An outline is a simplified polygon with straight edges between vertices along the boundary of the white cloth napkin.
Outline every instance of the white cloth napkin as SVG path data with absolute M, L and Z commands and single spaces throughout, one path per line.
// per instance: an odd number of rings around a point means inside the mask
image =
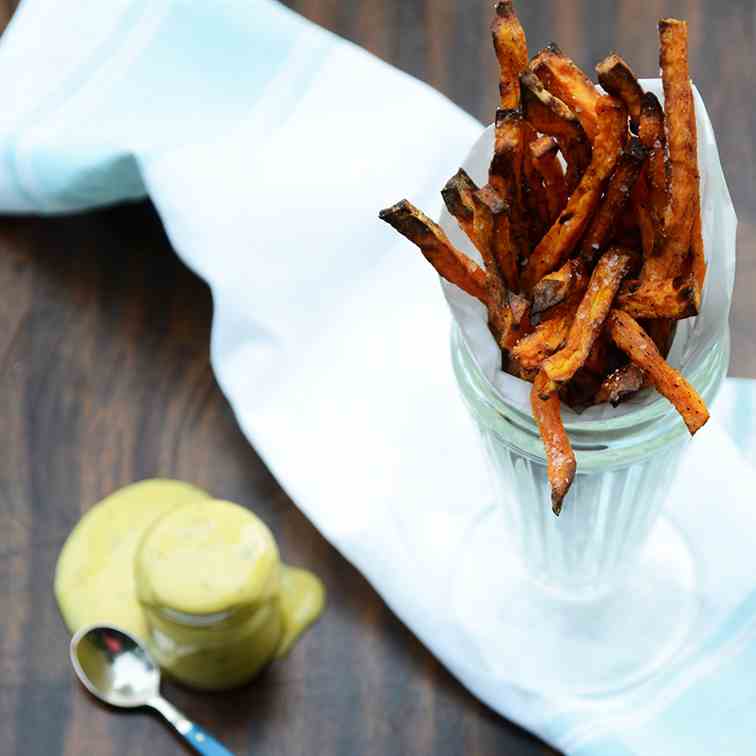
M 688 655 L 627 695 L 599 700 L 549 700 L 535 679 L 526 690 L 482 662 L 476 628 L 456 614 L 452 555 L 465 550 L 465 535 L 491 505 L 475 432 L 456 393 L 448 356 L 449 313 L 434 277 L 421 257 L 376 218 L 377 211 L 406 192 L 431 215 L 439 209 L 438 189 L 456 169 L 482 126 L 424 85 L 267 0 L 87 0 L 75 4 L 25 0 L 0 44 L 0 207 L 8 212 L 66 212 L 150 194 L 180 256 L 212 286 L 215 308 L 212 342 L 212 365 L 245 433 L 289 494 L 324 535 L 364 573 L 396 613 L 467 687 L 498 711 L 573 755 L 754 753 L 753 680 L 756 675 L 754 566 L 756 474 L 744 461 L 727 434 L 713 423 L 697 436 L 668 509 L 683 524 L 699 558 L 704 625 Z M 742 420 L 755 395 L 750 384 L 730 384 L 726 397 L 742 424 L 735 435 L 744 445 L 753 444 L 753 420 Z M 476 580 L 491 579 L 481 564 Z

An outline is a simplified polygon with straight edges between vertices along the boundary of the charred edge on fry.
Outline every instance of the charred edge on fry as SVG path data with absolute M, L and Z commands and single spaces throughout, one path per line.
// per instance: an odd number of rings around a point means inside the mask
M 465 201 L 465 194 L 471 194 L 479 189 L 476 184 L 462 168 L 457 173 L 449 179 L 441 192 L 442 197 L 447 208 L 454 217 L 463 219 L 468 222 L 472 222 L 473 218 L 473 210 Z

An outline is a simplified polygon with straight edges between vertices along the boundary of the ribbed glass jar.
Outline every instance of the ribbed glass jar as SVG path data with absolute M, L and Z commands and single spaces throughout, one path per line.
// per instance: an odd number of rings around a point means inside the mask
M 544 450 L 533 418 L 508 404 L 481 372 L 457 326 L 452 330 L 452 357 L 456 377 L 465 401 L 481 435 L 493 481 L 496 502 L 503 509 L 509 546 L 515 550 L 529 575 L 548 590 L 568 599 L 588 599 L 600 597 L 617 585 L 632 567 L 658 516 L 690 438 L 687 429 L 672 405 L 661 396 L 637 411 L 604 420 L 581 420 L 579 415 L 567 414 L 564 419 L 577 457 L 577 475 L 558 518 L 552 513 Z M 687 376 L 710 406 L 722 382 L 729 360 L 729 331 L 725 328 L 716 344 Z

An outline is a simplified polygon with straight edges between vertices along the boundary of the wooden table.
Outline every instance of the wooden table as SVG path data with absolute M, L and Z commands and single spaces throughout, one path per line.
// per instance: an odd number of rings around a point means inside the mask
M 3 753 L 29 756 L 175 753 L 180 748 L 157 720 L 145 714 L 116 715 L 96 705 L 74 682 L 67 660 L 68 635 L 58 615 L 50 587 L 56 556 L 69 530 L 93 502 L 124 483 L 157 475 L 181 478 L 254 508 L 275 530 L 287 560 L 312 566 L 324 578 L 329 592 L 329 611 L 284 663 L 276 664 L 254 686 L 228 695 L 201 696 L 167 685 L 167 695 L 241 754 L 416 754 L 541 754 L 551 752 L 536 739 L 499 717 L 469 695 L 396 619 L 362 577 L 310 526 L 247 444 L 213 378 L 207 355 L 212 307 L 207 287 L 183 266 L 171 250 L 153 210 L 145 204 L 65 219 L 0 218 L 0 425 L 6 438 L 0 458 L 0 729 Z M 756 14 L 747 0 L 616 0 L 612 2 L 521 0 L 521 14 L 533 49 L 554 38 L 586 68 L 614 47 L 624 53 L 640 75 L 656 75 L 657 65 L 656 17 L 664 11 L 687 17 L 691 24 L 691 69 L 708 105 L 741 224 L 739 273 L 733 313 L 733 375 L 756 377 L 756 264 L 752 254 L 756 213 L 754 154 L 756 75 L 752 62 Z M 489 0 L 295 0 L 292 7 L 435 86 L 482 120 L 491 120 L 496 98 L 495 65 L 488 39 Z M 16 0 L 0 1 L 0 18 L 9 17 Z

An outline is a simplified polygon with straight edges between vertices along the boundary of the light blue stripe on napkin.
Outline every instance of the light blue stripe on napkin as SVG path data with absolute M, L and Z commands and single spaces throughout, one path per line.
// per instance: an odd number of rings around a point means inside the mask
M 563 744 L 571 756 L 639 756 L 677 754 L 688 756 L 709 756 L 713 754 L 731 754 L 735 756 L 756 753 L 754 718 L 750 715 L 756 704 L 756 589 L 736 606 L 727 618 L 693 654 L 670 664 L 656 678 L 643 686 L 643 699 L 638 708 L 648 707 L 652 713 L 634 721 L 632 696 L 628 702 L 629 712 L 620 712 L 614 720 L 609 716 L 602 736 L 592 737 L 590 716 L 584 717 L 588 725 L 573 711 L 552 720 L 547 727 L 553 742 Z M 727 434 L 740 454 L 756 469 L 756 426 L 752 412 L 756 402 L 756 380 L 729 378 L 724 383 L 712 409 L 712 415 Z M 717 517 L 717 507 L 726 506 L 731 492 L 722 486 L 718 498 L 709 500 L 711 518 Z M 584 732 L 575 738 L 574 732 Z
M 675 699 L 653 720 L 654 724 L 626 732 L 622 744 L 618 743 L 616 734 L 609 735 L 573 752 L 574 756 L 645 756 L 649 754 L 683 754 L 687 756 L 736 755 L 756 752 L 754 721 L 756 717 L 756 633 L 756 590 L 732 614 L 728 620 L 702 648 L 701 655 L 707 659 L 706 666 L 701 672 L 705 685 L 692 685 Z M 725 381 L 712 412 L 742 454 L 756 467 L 756 419 L 753 413 L 756 403 L 756 380 L 730 378 Z M 722 498 L 711 505 L 725 505 L 728 491 L 722 491 Z M 737 706 L 721 706 L 723 701 L 737 701 Z M 674 750 L 664 750 L 663 743 L 674 744 Z
M 714 754 L 747 754 L 756 752 L 753 741 L 754 723 L 751 714 L 756 708 L 756 687 L 752 673 L 756 668 L 756 591 L 736 611 L 727 623 L 709 642 L 703 650 L 707 660 L 701 679 L 705 684 L 692 684 L 658 714 L 651 723 L 623 731 L 621 743 L 617 734 L 613 733 L 570 752 L 576 756 L 644 756 L 648 754 L 684 754 L 688 756 L 710 756 Z M 722 706 L 722 701 L 736 701 L 737 706 Z
M 226 0 L 219 2 L 160 0 L 111 3 L 114 17 L 106 33 L 94 25 L 99 20 L 84 13 L 76 34 L 95 38 L 87 55 L 66 71 L 50 96 L 11 118 L 0 119 L 0 142 L 6 175 L 30 208 L 65 212 L 146 195 L 138 161 L 165 150 L 218 138 L 234 122 L 250 116 L 267 87 L 295 56 L 298 62 L 299 92 L 307 91 L 335 37 L 318 31 L 287 9 L 264 0 Z M 12 71 L 35 62 L 18 58 L 12 36 L 13 28 L 35 11 L 25 2 L 11 28 L 11 42 L 0 46 L 0 71 Z M 250 152 L 262 145 L 249 143 Z

